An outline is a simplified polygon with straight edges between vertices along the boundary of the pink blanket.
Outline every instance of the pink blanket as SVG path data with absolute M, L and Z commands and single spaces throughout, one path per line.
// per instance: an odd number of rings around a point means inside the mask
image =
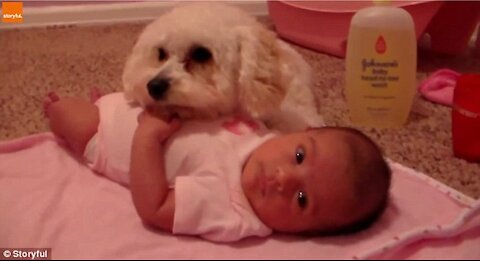
M 195 237 L 177 236 L 151 230 L 143 226 L 135 211 L 128 189 L 95 174 L 67 153 L 51 133 L 43 133 L 0 144 L 0 248 L 51 248 L 54 259 L 234 259 L 356 259 L 379 258 L 422 259 L 480 259 L 480 203 L 413 170 L 391 162 L 394 171 L 391 201 L 384 215 L 372 228 L 354 235 L 332 237 L 304 238 L 282 235 L 277 235 L 267 238 L 249 238 L 233 244 L 215 244 Z

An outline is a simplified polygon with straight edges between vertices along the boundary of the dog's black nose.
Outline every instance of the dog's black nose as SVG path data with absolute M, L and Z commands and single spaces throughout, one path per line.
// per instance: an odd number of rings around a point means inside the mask
M 170 86 L 170 80 L 165 78 L 154 78 L 148 82 L 147 86 L 149 94 L 154 100 L 158 100 L 162 98 L 169 88 Z

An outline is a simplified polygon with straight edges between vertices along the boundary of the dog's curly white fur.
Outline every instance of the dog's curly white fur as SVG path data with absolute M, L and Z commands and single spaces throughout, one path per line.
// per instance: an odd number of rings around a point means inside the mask
M 319 126 L 324 122 L 318 114 L 316 102 L 311 87 L 312 74 L 309 66 L 298 53 L 255 19 L 238 8 L 216 3 L 198 3 L 182 5 L 165 14 L 147 26 L 140 35 L 125 65 L 123 76 L 124 89 L 127 99 L 136 102 L 142 106 L 153 106 L 170 113 L 175 113 L 184 118 L 213 118 L 223 115 L 238 113 L 261 120 L 273 128 L 286 131 L 303 129 L 308 126 Z

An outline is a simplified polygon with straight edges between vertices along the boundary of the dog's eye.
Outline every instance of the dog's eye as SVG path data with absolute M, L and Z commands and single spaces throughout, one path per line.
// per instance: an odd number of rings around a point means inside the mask
M 168 54 L 167 53 L 163 48 L 159 48 L 158 51 L 158 59 L 159 61 L 163 61 L 167 59 L 168 58 Z
M 191 52 L 190 54 L 190 58 L 194 61 L 198 63 L 205 63 L 211 60 L 212 58 L 212 54 L 207 48 L 199 46 L 200 47 L 194 47 Z

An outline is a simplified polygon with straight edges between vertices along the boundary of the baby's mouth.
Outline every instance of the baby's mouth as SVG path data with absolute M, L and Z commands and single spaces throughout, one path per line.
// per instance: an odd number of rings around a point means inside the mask
M 273 174 L 267 171 L 262 165 L 258 173 L 258 177 L 257 181 L 259 185 L 259 190 L 262 197 L 265 197 L 272 193 L 276 191 L 282 191 L 283 189 L 279 184 L 275 176 L 275 174 Z
M 260 186 L 260 190 L 262 191 L 260 191 L 262 196 L 265 197 L 266 193 L 266 181 L 265 177 L 261 177 Z

